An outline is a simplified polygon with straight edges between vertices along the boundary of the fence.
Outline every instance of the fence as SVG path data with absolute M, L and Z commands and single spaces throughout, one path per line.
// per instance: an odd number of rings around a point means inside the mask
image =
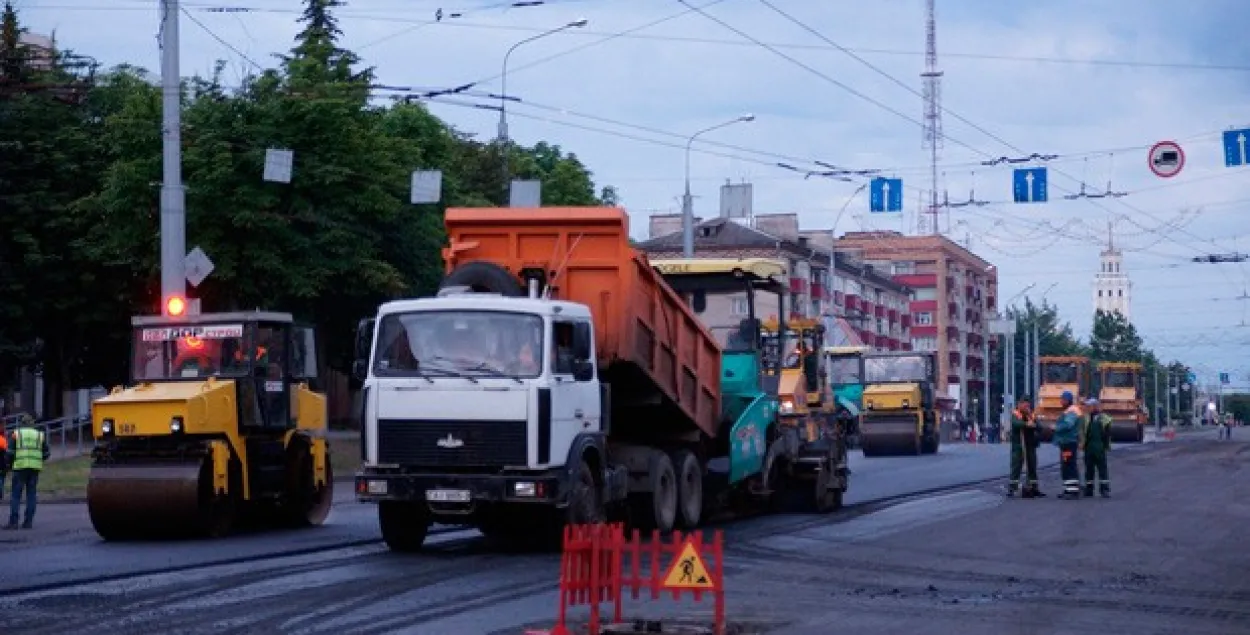
M 550 635 L 569 635 L 567 620 L 568 608 L 589 604 L 589 635 L 599 635 L 601 623 L 601 604 L 611 602 L 613 606 L 612 622 L 622 622 L 624 592 L 628 590 L 632 599 L 637 600 L 645 589 L 649 589 L 651 600 L 657 600 L 665 593 L 671 593 L 673 600 L 680 600 L 683 594 L 689 593 L 695 602 L 702 602 L 706 595 L 711 595 L 714 602 L 713 628 L 716 635 L 724 635 L 725 619 L 723 572 L 723 533 L 717 530 L 710 545 L 703 542 L 702 532 L 695 532 L 684 538 L 681 532 L 673 532 L 671 541 L 665 544 L 659 531 L 652 532 L 650 541 L 644 543 L 640 532 L 635 529 L 627 540 L 622 524 L 566 526 L 562 554 L 557 625 L 550 631 Z M 661 569 L 661 560 L 668 560 L 669 564 Z
M 94 442 L 91 415 L 87 413 L 78 415 L 45 421 L 36 422 L 35 427 L 44 433 L 54 458 L 63 458 L 79 456 L 89 453 Z M 18 414 L 0 418 L 6 430 L 13 430 L 22 415 Z

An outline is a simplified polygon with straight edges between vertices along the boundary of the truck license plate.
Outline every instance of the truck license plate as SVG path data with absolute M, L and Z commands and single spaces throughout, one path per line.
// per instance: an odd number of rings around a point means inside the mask
M 471 493 L 466 490 L 427 490 L 426 495 L 428 502 L 468 503 L 471 499 Z

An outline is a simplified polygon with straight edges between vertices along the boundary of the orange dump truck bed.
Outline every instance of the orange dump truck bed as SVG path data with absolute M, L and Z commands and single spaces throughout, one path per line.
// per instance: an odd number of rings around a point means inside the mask
M 552 287 L 552 298 L 588 305 L 593 317 L 601 376 L 612 384 L 614 406 L 618 399 L 643 400 L 657 392 L 668 411 L 679 413 L 710 437 L 716 437 L 719 428 L 721 352 L 718 343 L 681 298 L 662 279 L 645 258 L 628 244 L 628 217 L 623 209 L 602 207 L 553 207 L 545 208 L 453 208 L 446 210 L 445 225 L 451 246 L 443 252 L 448 272 L 467 262 L 484 261 L 500 265 L 519 278 L 522 269 L 543 269 Z M 615 420 L 614 428 L 633 422 Z

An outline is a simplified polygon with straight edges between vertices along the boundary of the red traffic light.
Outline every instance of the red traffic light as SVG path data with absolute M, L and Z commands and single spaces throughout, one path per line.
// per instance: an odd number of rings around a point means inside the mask
M 177 296 L 175 296 L 168 299 L 166 303 L 166 310 L 168 315 L 176 317 L 184 315 L 186 310 L 186 303 L 184 299 Z

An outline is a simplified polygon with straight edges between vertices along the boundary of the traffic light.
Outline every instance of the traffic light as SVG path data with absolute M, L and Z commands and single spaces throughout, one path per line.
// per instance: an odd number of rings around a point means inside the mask
M 167 316 L 174 317 L 180 317 L 184 316 L 187 308 L 185 299 L 180 296 L 171 296 L 166 302 L 165 307 Z

